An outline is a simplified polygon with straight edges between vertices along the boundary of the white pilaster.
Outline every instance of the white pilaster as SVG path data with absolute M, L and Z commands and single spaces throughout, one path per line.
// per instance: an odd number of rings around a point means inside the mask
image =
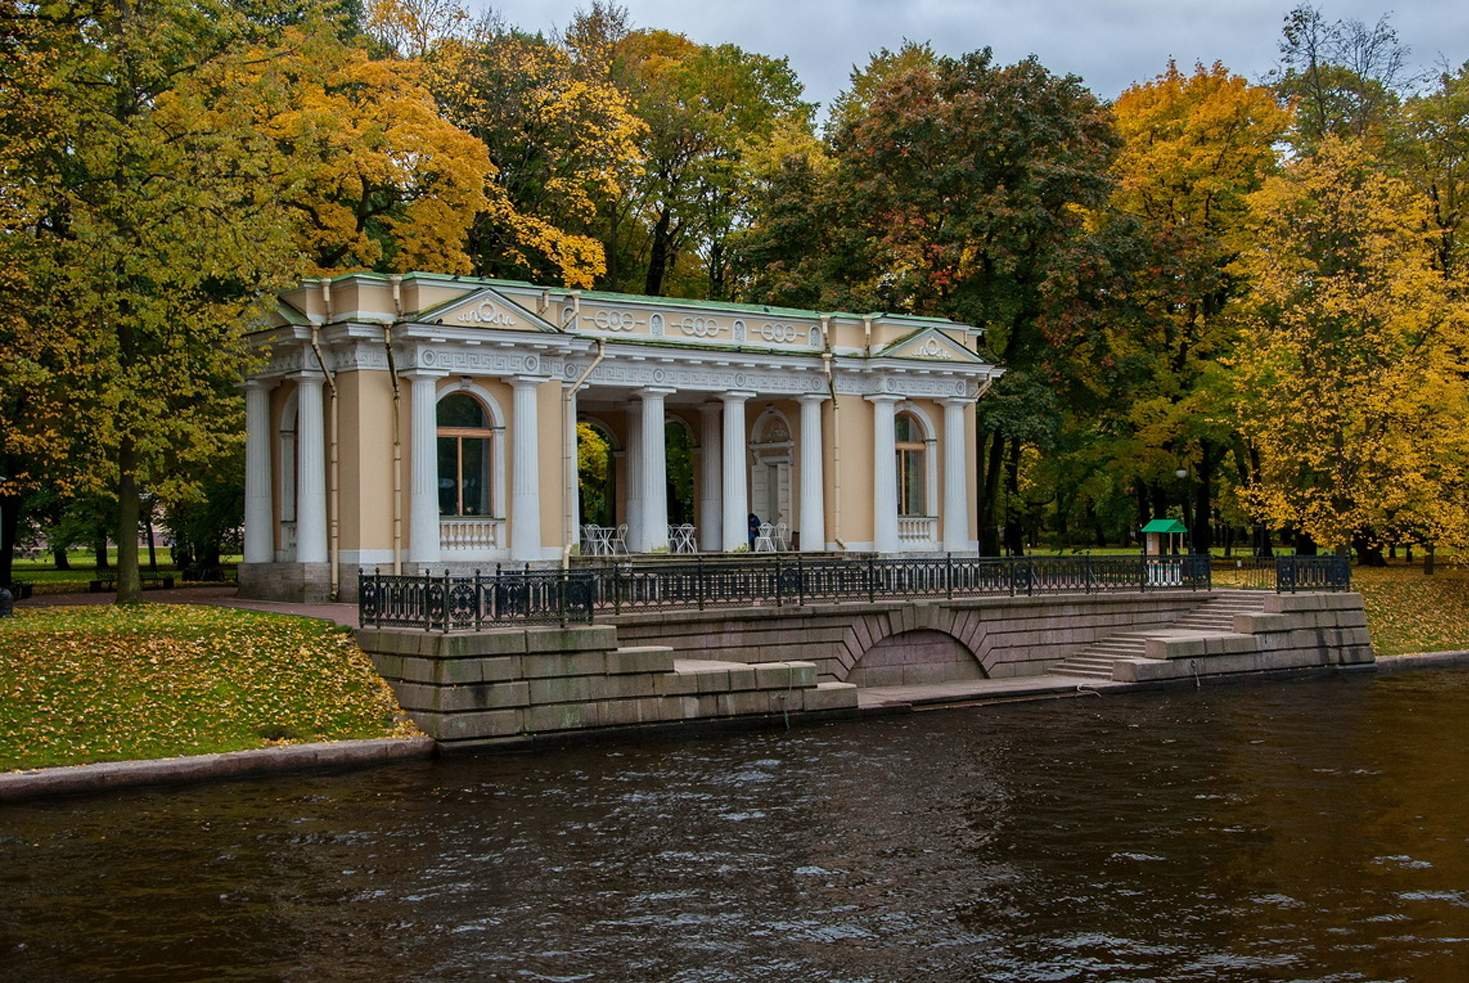
M 298 455 L 296 547 L 296 561 L 300 563 L 325 563 L 328 558 L 323 408 L 323 376 L 318 372 L 306 372 L 296 377 L 298 393 L 297 451 Z
M 511 380 L 513 391 L 511 430 L 512 472 L 512 490 L 509 520 L 511 559 L 520 563 L 541 560 L 541 528 L 539 474 L 538 388 L 545 378 L 519 376 Z
M 628 527 L 626 541 L 629 550 L 635 550 L 640 541 L 643 525 L 642 480 L 642 403 L 629 404 L 625 412 L 626 447 L 623 457 L 624 469 L 624 492 L 626 500 L 624 519 Z
M 874 548 L 881 553 L 897 552 L 900 548 L 898 529 L 898 511 L 895 435 L 895 405 L 902 397 L 883 394 L 865 397 L 874 405 Z
M 641 478 L 640 483 L 643 517 L 641 536 L 635 548 L 637 552 L 666 552 L 669 545 L 668 534 L 667 481 L 665 429 L 665 396 L 674 391 L 666 388 L 650 387 L 637 391 L 642 401 L 641 428 Z
M 748 468 L 745 425 L 745 404 L 754 392 L 730 392 L 723 394 L 722 474 L 723 550 L 730 553 L 748 545 Z
M 965 410 L 973 401 L 953 399 L 943 401 L 944 413 L 944 485 L 941 517 L 943 546 L 946 552 L 964 552 L 968 547 L 968 477 L 970 473 L 969 444 L 965 437 Z
M 265 563 L 274 560 L 274 538 L 272 508 L 272 485 L 270 423 L 270 385 L 262 380 L 252 380 L 245 383 L 246 423 L 246 462 L 243 561 L 247 563 Z
M 426 564 L 438 563 L 440 558 L 439 517 L 439 487 L 437 443 L 437 373 L 408 372 L 403 375 L 411 380 L 410 409 L 410 455 L 409 542 L 408 558 L 411 563 Z
M 564 437 L 570 464 L 565 478 L 566 486 L 564 493 L 568 504 L 568 511 L 571 527 L 568 541 L 573 545 L 579 544 L 581 526 L 579 492 L 579 449 L 577 423 L 577 395 L 570 385 L 564 384 L 565 388 L 569 390 L 565 403 L 565 432 Z
M 823 472 L 822 403 L 827 397 L 821 394 L 801 395 L 800 430 L 801 451 L 800 460 L 800 502 L 799 525 L 801 551 L 806 552 L 820 552 L 826 547 Z
M 723 517 L 721 511 L 722 492 L 721 481 L 721 428 L 719 404 L 711 402 L 701 405 L 701 454 L 699 528 L 700 550 L 707 552 L 721 551 L 723 539 Z

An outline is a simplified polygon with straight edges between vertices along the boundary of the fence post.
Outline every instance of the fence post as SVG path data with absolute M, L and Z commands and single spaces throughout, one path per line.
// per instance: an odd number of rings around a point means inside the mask
M 443 576 L 443 602 L 442 629 L 444 633 L 449 633 L 451 619 L 449 597 L 450 599 L 451 587 L 450 571 L 447 567 Z
M 703 610 L 705 606 L 705 580 L 704 565 L 702 554 L 698 554 L 696 558 L 697 567 L 696 578 L 697 604 L 699 610 Z
M 778 608 L 782 606 L 782 589 L 781 566 L 779 554 L 777 553 L 774 560 L 775 578 L 775 595 L 776 605 Z
M 797 568 L 798 606 L 804 607 L 804 570 L 803 566 L 802 555 L 798 552 L 797 559 Z
M 564 628 L 567 623 L 566 604 L 567 582 L 569 571 L 562 570 L 558 578 L 558 598 L 559 620 L 560 626 Z
M 875 556 L 869 553 L 867 561 L 867 569 L 868 575 L 867 580 L 869 603 L 875 603 L 876 586 L 875 581 Z
M 1035 587 L 1035 572 L 1033 559 L 1028 556 L 1026 560 L 1027 570 L 1027 596 L 1033 596 Z
M 1015 596 L 1015 561 L 1013 557 L 1005 557 L 1004 560 L 1006 566 L 1008 586 L 1010 596 Z
M 953 599 L 953 572 L 952 553 L 946 551 L 945 558 L 945 575 L 946 597 L 949 601 Z
M 1089 594 L 1093 592 L 1093 582 L 1092 559 L 1091 554 L 1087 553 L 1084 557 L 1084 572 L 1085 580 L 1084 593 Z
M 482 615 L 483 609 L 483 600 L 480 569 L 474 569 L 473 593 L 474 613 L 474 623 L 476 631 L 481 630 L 483 619 Z
M 612 581 L 614 600 L 614 614 L 620 614 L 621 596 L 620 582 L 621 582 L 619 565 L 614 561 L 612 564 Z

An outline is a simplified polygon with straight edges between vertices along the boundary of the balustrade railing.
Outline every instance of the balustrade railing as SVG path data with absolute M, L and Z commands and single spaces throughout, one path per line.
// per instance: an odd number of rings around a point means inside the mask
M 504 538 L 502 532 L 503 520 L 486 517 L 457 517 L 453 518 L 441 518 L 439 523 L 440 537 L 440 549 L 448 551 L 458 551 L 494 549 L 502 545 Z
M 1211 589 L 1209 557 L 1049 557 L 987 558 L 945 556 L 934 558 L 786 557 L 618 563 L 560 571 L 498 568 L 489 574 L 396 576 L 364 573 L 359 576 L 359 617 L 361 626 L 409 626 L 444 631 L 504 623 L 542 624 L 591 622 L 595 615 L 662 609 L 750 606 L 797 606 L 815 602 L 946 598 Z
M 915 516 L 903 515 L 898 517 L 898 535 L 900 542 L 909 543 L 931 543 L 937 541 L 937 516 Z

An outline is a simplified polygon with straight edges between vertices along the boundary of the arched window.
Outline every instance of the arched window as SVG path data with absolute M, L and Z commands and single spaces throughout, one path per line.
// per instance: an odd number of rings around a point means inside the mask
M 455 393 L 442 398 L 437 405 L 438 465 L 440 514 L 451 516 L 489 516 L 491 512 L 491 426 L 483 405 L 473 396 L 463 393 Z
M 921 424 L 912 413 L 901 413 L 895 418 L 898 495 L 898 511 L 900 515 L 918 516 L 927 515 L 926 474 L 927 470 L 925 434 Z

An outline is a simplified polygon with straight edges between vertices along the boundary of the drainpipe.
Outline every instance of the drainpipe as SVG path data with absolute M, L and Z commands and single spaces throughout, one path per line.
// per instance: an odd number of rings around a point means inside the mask
M 562 325 L 563 330 L 575 330 L 580 318 L 580 310 L 581 290 L 573 290 L 568 292 L 573 305 L 569 323 Z
M 326 365 L 319 343 L 319 327 L 314 323 L 311 328 L 311 346 L 328 386 L 330 410 L 329 475 L 329 558 L 330 598 L 334 601 L 338 600 L 340 584 L 339 565 L 339 471 L 338 454 L 339 404 L 334 374 Z M 325 323 L 330 323 L 332 315 L 330 292 L 330 278 L 322 280 L 322 294 L 326 312 Z
M 384 329 L 384 345 L 392 390 L 393 508 L 392 542 L 394 575 L 401 575 L 403 496 L 403 466 L 401 434 L 401 393 L 392 340 L 392 324 L 385 324 Z M 390 278 L 396 315 L 395 320 L 402 317 L 400 285 L 402 276 L 395 275 Z
M 864 332 L 864 357 L 871 358 L 871 337 L 872 321 L 876 315 L 870 314 L 863 316 Z
M 562 490 L 564 506 L 563 544 L 561 566 L 563 570 L 569 569 L 569 559 L 572 546 L 573 524 L 577 517 L 572 514 L 571 504 L 572 498 L 567 492 L 569 481 L 577 474 L 575 457 L 576 439 L 575 421 L 573 419 L 569 438 L 563 435 L 563 486 Z M 596 356 L 571 387 L 567 388 L 563 394 L 562 420 L 566 421 L 571 409 L 571 400 L 605 357 L 605 340 L 598 337 L 595 341 L 597 348 Z
M 832 477 L 833 493 L 832 497 L 833 539 L 844 553 L 847 548 L 840 534 L 841 495 L 840 440 L 839 406 L 834 382 L 833 367 L 833 357 L 830 338 L 830 316 L 822 316 L 821 325 L 823 341 L 822 364 L 833 409 L 832 446 Z

